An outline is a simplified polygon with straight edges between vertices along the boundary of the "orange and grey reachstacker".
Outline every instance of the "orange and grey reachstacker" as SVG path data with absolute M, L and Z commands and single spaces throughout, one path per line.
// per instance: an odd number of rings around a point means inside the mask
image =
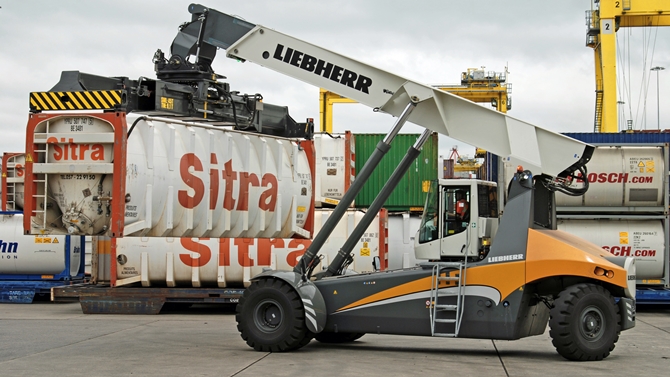
M 159 49 L 154 60 L 159 78 L 206 83 L 209 87 L 202 101 L 204 111 L 209 111 L 208 103 L 225 105 L 225 98 L 217 98 L 217 77 L 210 68 L 217 49 L 224 49 L 229 58 L 258 64 L 351 99 L 397 118 L 393 128 L 384 138 L 293 270 L 268 270 L 254 277 L 237 305 L 238 330 L 248 345 L 259 351 L 289 351 L 298 349 L 313 340 L 335 343 L 354 341 L 367 333 L 512 340 L 544 333 L 549 323 L 551 339 L 558 352 L 569 360 L 600 360 L 610 355 L 621 332 L 635 326 L 635 259 L 615 256 L 591 243 L 557 229 L 555 194 L 581 195 L 589 188 L 572 186 L 573 178 L 585 175 L 594 147 L 486 108 L 436 88 L 394 74 L 287 35 L 198 4 L 190 4 L 191 20 L 181 26 L 167 59 Z M 519 167 L 504 195 L 491 183 L 474 180 L 441 180 L 433 183 L 424 208 L 422 224 L 415 239 L 416 257 L 427 261 L 413 268 L 358 274 L 349 273 L 353 247 L 414 160 L 431 132 L 437 132 L 497 154 L 504 163 Z M 318 272 L 319 250 L 407 120 L 426 129 L 410 149 L 328 268 Z M 457 201 L 465 197 L 469 204 L 467 211 L 456 211 Z M 504 211 L 500 209 L 503 196 L 507 196 Z
M 571 186 L 572 178 L 586 174 L 586 165 L 594 151 L 592 146 L 499 113 L 430 86 L 413 81 L 259 25 L 195 4 L 189 5 L 192 21 L 183 26 L 173 44 L 173 50 L 188 51 L 198 60 L 198 52 L 225 49 L 229 58 L 253 62 L 344 96 L 398 118 L 393 127 L 380 144 L 293 271 L 269 270 L 255 277 L 237 306 L 238 329 L 248 345 L 259 351 L 294 351 L 314 339 L 324 342 L 352 342 L 367 333 L 512 340 L 545 333 L 548 322 L 553 343 L 559 353 L 569 360 L 600 360 L 610 355 L 621 331 L 635 326 L 635 267 L 633 258 L 613 256 L 598 246 L 556 229 L 555 191 L 570 195 L 581 195 L 588 189 Z M 351 262 L 353 246 L 416 157 L 431 130 L 488 150 L 519 169 L 509 184 L 504 211 L 497 211 L 497 191 L 485 182 L 473 180 L 436 181 L 428 194 L 422 225 L 415 239 L 416 257 L 428 261 L 413 268 L 347 275 L 347 266 Z M 319 249 L 406 121 L 427 128 L 394 171 L 365 216 L 327 268 L 315 273 Z M 458 191 L 469 199 L 469 213 L 459 218 L 453 214 Z

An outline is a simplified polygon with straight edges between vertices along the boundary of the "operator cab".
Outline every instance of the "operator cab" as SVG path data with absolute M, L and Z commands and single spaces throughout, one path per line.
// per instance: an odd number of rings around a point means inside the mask
M 493 182 L 470 179 L 456 179 L 446 180 L 432 181 L 428 194 L 419 231 L 415 239 L 415 251 L 417 259 L 442 260 L 453 260 L 466 256 L 476 260 L 481 260 L 486 256 L 498 225 L 498 213 L 499 215 L 497 185 Z

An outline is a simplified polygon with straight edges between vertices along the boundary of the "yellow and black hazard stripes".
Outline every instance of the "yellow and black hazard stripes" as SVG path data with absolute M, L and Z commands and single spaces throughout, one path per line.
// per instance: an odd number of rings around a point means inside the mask
M 49 92 L 34 92 L 30 93 L 30 104 L 31 110 L 36 111 L 81 110 L 105 110 L 118 108 L 122 103 L 122 90 L 98 90 L 96 91 Z

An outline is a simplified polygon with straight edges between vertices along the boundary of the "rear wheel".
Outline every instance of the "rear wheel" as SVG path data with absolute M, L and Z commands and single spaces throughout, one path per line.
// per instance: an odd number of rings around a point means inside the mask
M 362 337 L 365 333 L 346 333 L 340 332 L 336 333 L 330 332 L 322 332 L 315 335 L 315 339 L 320 342 L 325 343 L 347 343 L 352 342 Z
M 601 286 L 590 284 L 579 284 L 566 288 L 554 301 L 554 307 L 551 311 L 550 326 L 550 334 L 553 344 L 559 353 L 566 359 L 580 361 L 601 360 L 607 357 L 614 348 L 619 336 L 620 328 L 619 310 L 610 293 Z
M 305 323 L 305 317 L 302 302 L 299 296 L 291 286 L 282 280 L 271 278 L 267 278 L 253 282 L 245 291 L 236 308 L 236 318 L 238 330 L 248 345 L 258 351 L 282 352 L 297 349 L 309 343 L 313 335 L 308 330 Z

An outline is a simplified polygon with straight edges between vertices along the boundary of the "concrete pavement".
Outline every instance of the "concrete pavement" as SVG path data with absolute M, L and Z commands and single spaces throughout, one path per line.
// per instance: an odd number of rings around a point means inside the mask
M 0 376 L 27 376 L 46 375 L 65 376 L 307 376 L 407 376 L 411 375 L 502 376 L 530 376 L 547 375 L 574 376 L 627 376 L 666 375 L 670 367 L 670 307 L 638 308 L 637 327 L 622 333 L 615 349 L 608 358 L 600 362 L 569 362 L 555 352 L 548 334 L 512 341 L 430 338 L 368 334 L 354 343 L 343 345 L 330 345 L 313 341 L 299 351 L 290 353 L 262 353 L 254 351 L 246 345 L 237 332 L 232 308 L 209 306 L 198 306 L 188 310 L 163 313 L 159 315 L 83 315 L 78 303 L 37 302 L 33 304 L 0 304 Z

